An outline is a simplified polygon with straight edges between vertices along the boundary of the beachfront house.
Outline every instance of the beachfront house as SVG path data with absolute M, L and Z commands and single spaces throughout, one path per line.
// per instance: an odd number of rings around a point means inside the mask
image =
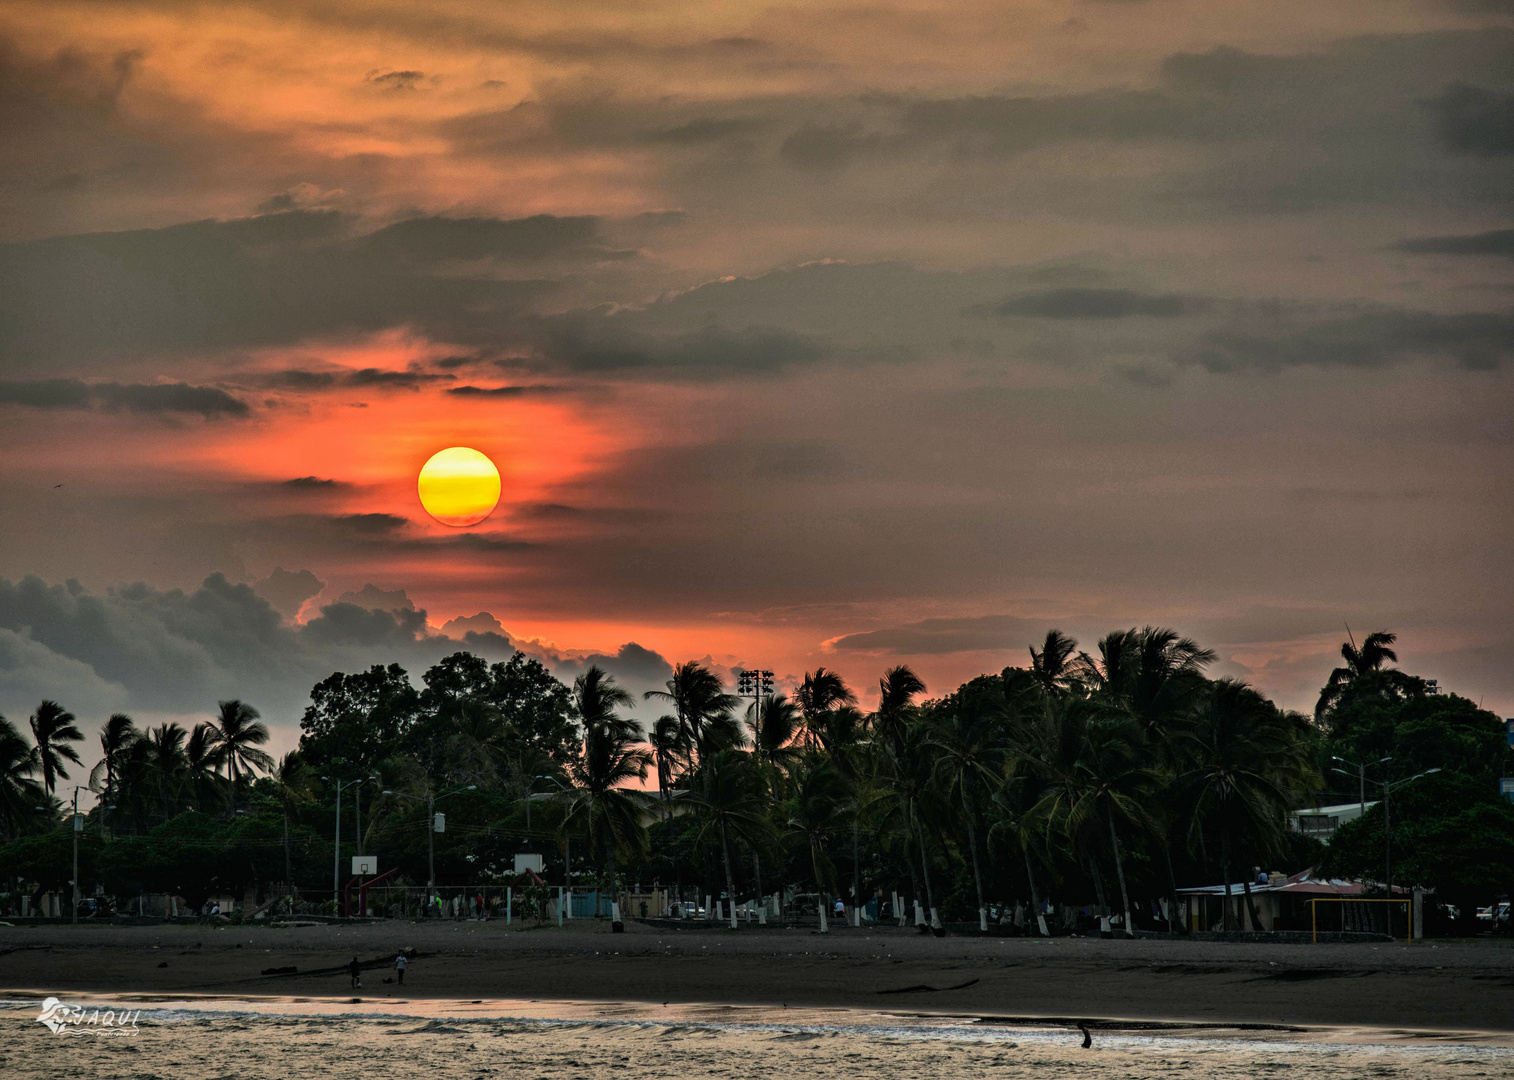
M 1287 877 L 1280 874 L 1259 875 L 1249 886 L 1257 917 L 1254 922 L 1245 899 L 1245 884 L 1237 881 L 1230 886 L 1232 913 L 1231 928 L 1246 930 L 1309 930 L 1314 926 L 1310 900 L 1328 901 L 1319 905 L 1319 930 L 1381 932 L 1386 924 L 1385 904 L 1341 902 L 1381 890 L 1360 881 L 1314 878 L 1312 869 Z M 1224 884 L 1178 889 L 1179 919 L 1191 932 L 1221 931 L 1226 890 Z

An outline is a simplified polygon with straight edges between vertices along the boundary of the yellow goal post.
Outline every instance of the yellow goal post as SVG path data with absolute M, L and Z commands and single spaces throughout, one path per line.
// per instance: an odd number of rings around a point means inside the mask
M 1408 896 L 1401 898 L 1367 898 L 1343 896 L 1315 897 L 1308 900 L 1311 910 L 1312 943 L 1318 943 L 1317 909 L 1316 905 L 1321 902 L 1330 903 L 1352 903 L 1405 905 L 1406 909 L 1406 939 L 1408 943 L 1413 944 L 1413 896 Z M 1389 926 L 1391 932 L 1391 911 L 1389 917 Z

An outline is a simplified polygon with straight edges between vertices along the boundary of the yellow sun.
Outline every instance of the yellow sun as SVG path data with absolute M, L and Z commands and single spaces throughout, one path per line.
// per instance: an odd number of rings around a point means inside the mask
M 485 519 L 496 508 L 501 492 L 501 482 L 498 470 L 487 456 L 476 450 L 464 447 L 451 447 L 435 453 L 420 470 L 417 483 L 419 498 L 424 508 L 437 520 L 447 525 L 461 527 L 475 524 Z

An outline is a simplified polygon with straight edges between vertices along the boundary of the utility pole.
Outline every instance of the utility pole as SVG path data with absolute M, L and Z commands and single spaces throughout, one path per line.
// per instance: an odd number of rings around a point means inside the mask
M 77 925 L 79 901 L 78 844 L 79 836 L 82 829 L 82 822 L 78 815 L 78 797 L 79 787 L 75 786 L 73 793 L 73 815 L 71 821 L 71 827 L 73 843 L 72 864 L 73 864 L 72 887 L 73 907 L 72 922 Z
M 1358 763 L 1336 756 L 1332 756 L 1331 760 L 1350 766 L 1356 770 L 1354 774 L 1343 769 L 1335 768 L 1331 770 L 1348 776 L 1355 775 L 1359 781 L 1359 813 L 1364 816 L 1366 811 L 1365 800 L 1365 773 L 1368 768 L 1378 765 L 1383 765 L 1393 760 L 1391 756 L 1382 758 L 1375 762 Z
M 1392 790 L 1406 785 L 1424 776 L 1440 772 L 1440 768 L 1434 768 L 1396 782 L 1391 782 L 1386 778 L 1382 781 L 1385 831 L 1385 875 L 1388 899 L 1392 901 L 1391 835 L 1390 798 Z M 1392 938 L 1392 903 L 1387 906 L 1387 932 Z

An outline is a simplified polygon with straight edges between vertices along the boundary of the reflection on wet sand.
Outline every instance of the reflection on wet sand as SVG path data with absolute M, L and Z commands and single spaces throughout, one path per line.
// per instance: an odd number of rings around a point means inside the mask
M 1309 1080 L 1356 1080 L 1363 1075 L 1456 1080 L 1514 1071 L 1514 1045 L 1506 1034 L 1242 1025 L 1218 1026 L 1095 1018 L 991 1017 L 852 1010 L 511 1000 L 403 1001 L 356 998 L 203 998 L 127 995 L 79 1001 L 89 1006 L 142 1009 L 141 1032 L 135 1038 L 106 1040 L 57 1036 L 35 1022 L 37 1001 L 12 999 L 0 1013 L 0 1075 L 27 1080 L 73 1075 L 204 1080 L 208 1076 L 355 1078 L 381 1068 L 390 1075 L 417 1075 L 429 1070 L 479 1078 L 507 1070 L 545 1079 L 629 1074 L 639 1077 L 798 1076 L 811 1080 L 867 1075 L 908 1076 L 928 1080 L 989 1075 L 1055 1077 L 1086 1075 L 1091 1067 L 1109 1080 L 1230 1075 L 1273 1077 L 1307 1069 Z M 1085 1049 L 1080 1019 L 1089 1029 L 1093 1044 Z

